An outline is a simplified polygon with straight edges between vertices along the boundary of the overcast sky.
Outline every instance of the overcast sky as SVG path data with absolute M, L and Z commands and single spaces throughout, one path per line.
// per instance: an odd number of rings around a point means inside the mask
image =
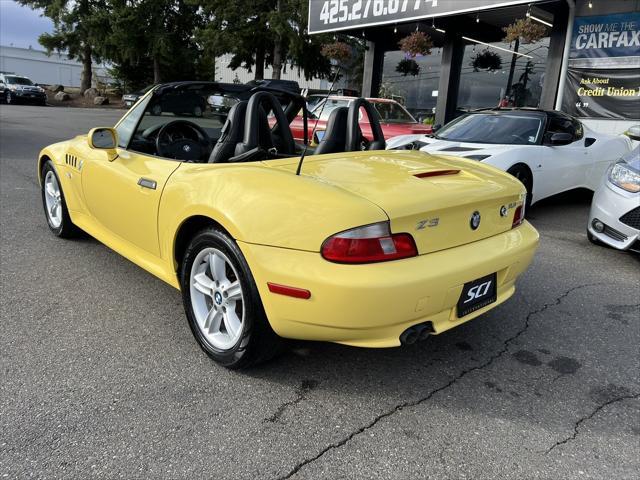
M 53 23 L 48 19 L 40 16 L 40 12 L 22 6 L 18 4 L 13 0 L 0 0 L 0 45 L 9 46 L 13 43 L 13 46 L 27 48 L 31 45 L 33 49 L 43 50 L 43 48 L 38 42 L 38 36 L 45 32 L 49 32 L 53 30 Z

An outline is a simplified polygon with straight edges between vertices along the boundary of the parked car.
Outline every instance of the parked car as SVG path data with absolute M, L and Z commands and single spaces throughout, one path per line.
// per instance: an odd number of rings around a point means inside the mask
M 3 91 L 4 100 L 7 104 L 24 103 L 34 103 L 40 105 L 46 105 L 47 96 L 45 90 L 41 87 L 33 83 L 29 78 L 13 74 L 8 74 L 2 73 L 0 76 L 0 91 Z
M 149 85 L 142 89 L 131 93 L 124 94 L 122 97 L 123 104 L 128 108 L 132 107 L 136 102 L 150 90 L 158 84 L 153 84 Z
M 432 132 L 432 126 L 418 123 L 408 111 L 395 100 L 376 98 L 366 98 L 374 107 L 378 114 L 380 123 L 385 139 L 404 134 L 427 134 Z M 308 124 L 308 138 L 317 143 L 321 140 L 327 126 L 327 122 L 333 110 L 342 107 L 348 107 L 358 97 L 336 96 L 329 96 L 326 101 L 324 95 L 310 95 L 307 100 L 310 113 Z M 299 116 L 290 124 L 295 140 L 304 141 L 303 117 Z M 360 128 L 365 139 L 371 140 L 373 137 L 371 127 L 366 116 L 361 112 Z M 311 135 L 315 127 L 316 138 L 312 140 Z
M 187 319 L 198 344 L 213 360 L 235 369 L 266 360 L 278 351 L 282 337 L 335 342 L 364 347 L 393 347 L 444 332 L 492 309 L 514 295 L 516 279 L 526 270 L 537 248 L 538 232 L 523 218 L 524 187 L 515 178 L 479 163 L 412 152 L 385 151 L 379 121 L 371 105 L 361 99 L 348 106 L 347 142 L 334 142 L 331 137 L 345 135 L 345 128 L 329 129 L 312 158 L 304 163 L 288 124 L 304 105 L 304 98 L 291 93 L 286 112 L 270 89 L 233 92 L 228 84 L 190 82 L 162 85 L 140 100 L 114 127 L 95 127 L 86 135 L 48 146 L 38 155 L 38 172 L 45 218 L 53 235 L 71 238 L 80 228 L 181 292 Z M 222 126 L 217 115 L 207 111 L 202 117 L 154 116 L 150 109 L 170 94 L 172 103 L 183 97 L 185 106 L 175 110 L 189 110 L 195 93 L 202 97 L 234 95 L 238 97 Z M 361 152 L 358 113 L 363 107 L 376 137 L 370 144 L 383 150 Z M 269 128 L 268 111 L 277 119 L 274 128 Z
M 594 243 L 601 243 L 622 250 L 633 250 L 640 253 L 640 144 L 610 167 L 593 197 L 587 229 L 587 237 Z M 630 129 L 627 134 L 633 140 L 640 141 L 640 126 L 635 126 Z
M 449 123 L 431 135 L 407 135 L 394 138 L 388 142 L 387 149 L 418 149 L 424 152 L 450 155 L 483 162 L 505 170 L 520 180 L 527 188 L 529 205 L 547 197 L 576 188 L 584 188 L 594 191 L 598 186 L 603 174 L 612 163 L 631 150 L 631 142 L 627 137 L 601 134 L 590 130 L 577 119 L 560 112 L 534 109 L 504 109 L 500 108 L 467 113 Z
M 264 79 L 263 79 L 261 80 L 251 80 L 245 84 L 251 87 L 267 87 L 273 89 L 287 91 L 296 94 L 300 94 L 300 87 L 297 81 L 291 80 Z

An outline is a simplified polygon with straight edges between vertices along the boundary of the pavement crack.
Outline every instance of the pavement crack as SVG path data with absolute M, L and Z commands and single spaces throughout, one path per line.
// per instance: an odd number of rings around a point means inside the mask
M 287 409 L 298 404 L 305 398 L 307 394 L 317 386 L 318 382 L 314 380 L 303 380 L 301 384 L 296 391 L 296 395 L 294 399 L 281 404 L 271 416 L 263 420 L 263 423 L 277 423 Z
M 573 433 L 569 436 L 557 442 L 548 449 L 545 453 L 545 455 L 549 453 L 557 447 L 568 443 L 571 441 L 575 440 L 579 433 L 580 426 L 586 421 L 590 420 L 595 416 L 603 409 L 615 403 L 630 399 L 636 399 L 640 398 L 640 393 L 636 394 L 632 394 L 620 396 L 600 404 L 589 414 L 578 419 L 575 423 L 573 429 Z
M 339 441 L 329 444 L 314 456 L 303 460 L 298 463 L 286 474 L 277 478 L 277 480 L 287 480 L 293 476 L 306 466 L 316 461 L 332 450 L 338 449 L 345 445 L 355 437 L 367 431 L 376 425 L 382 420 L 387 418 L 404 409 L 420 405 L 430 400 L 433 396 L 442 391 L 447 389 L 469 374 L 476 371 L 484 369 L 508 352 L 510 345 L 527 331 L 530 325 L 530 321 L 532 317 L 541 313 L 550 308 L 560 305 L 564 299 L 574 292 L 581 289 L 594 286 L 603 285 L 600 283 L 592 283 L 573 287 L 563 292 L 551 303 L 547 303 L 536 309 L 528 312 L 525 318 L 524 326 L 513 335 L 503 341 L 503 347 L 497 352 L 492 355 L 483 363 L 464 370 L 454 377 L 447 383 L 431 391 L 426 395 L 415 400 L 404 402 L 378 415 L 365 425 L 350 433 Z

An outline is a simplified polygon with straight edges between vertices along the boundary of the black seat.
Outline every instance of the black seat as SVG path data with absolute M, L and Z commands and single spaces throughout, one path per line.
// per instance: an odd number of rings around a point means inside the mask
M 347 133 L 348 107 L 338 107 L 333 110 L 329 117 L 323 137 L 318 146 L 315 150 L 314 154 L 323 154 L 344 152 L 346 147 Z
M 269 92 L 261 91 L 253 94 L 249 101 L 247 109 L 244 136 L 236 151 L 236 155 L 251 151 L 257 148 L 261 150 L 275 150 L 274 154 L 291 155 L 295 153 L 295 144 L 289 124 L 279 101 Z M 267 116 L 269 110 L 273 113 L 275 124 L 272 129 Z
M 222 129 L 222 135 L 213 150 L 209 158 L 209 163 L 239 162 L 263 160 L 281 154 L 290 155 L 295 153 L 295 143 L 289 125 L 279 102 L 272 94 L 262 91 L 253 94 L 249 101 L 240 102 L 233 106 Z M 276 121 L 276 127 L 273 132 L 267 115 L 268 111 L 272 111 Z
M 228 162 L 230 158 L 236 155 L 236 145 L 243 140 L 245 128 L 245 117 L 248 101 L 241 101 L 232 106 L 229 112 L 221 131 L 221 135 L 213 149 L 209 157 L 208 163 L 221 163 Z

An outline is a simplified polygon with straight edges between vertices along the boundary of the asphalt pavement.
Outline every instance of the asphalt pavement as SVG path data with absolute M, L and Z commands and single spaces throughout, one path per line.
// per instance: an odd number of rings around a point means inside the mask
M 370 350 L 320 343 L 298 343 L 277 360 L 246 372 L 233 372 L 217 366 L 204 355 L 191 336 L 178 292 L 89 237 L 68 242 L 54 237 L 47 228 L 36 177 L 36 155 L 44 145 L 86 132 L 94 126 L 112 125 L 124 111 L 0 105 L 0 478 L 58 478 L 375 479 L 497 479 L 638 479 L 640 459 L 640 257 L 592 245 L 584 236 L 591 195 L 579 192 L 545 201 L 531 209 L 530 221 L 541 233 L 540 249 L 513 298 L 486 315 L 449 332 L 410 347 Z

